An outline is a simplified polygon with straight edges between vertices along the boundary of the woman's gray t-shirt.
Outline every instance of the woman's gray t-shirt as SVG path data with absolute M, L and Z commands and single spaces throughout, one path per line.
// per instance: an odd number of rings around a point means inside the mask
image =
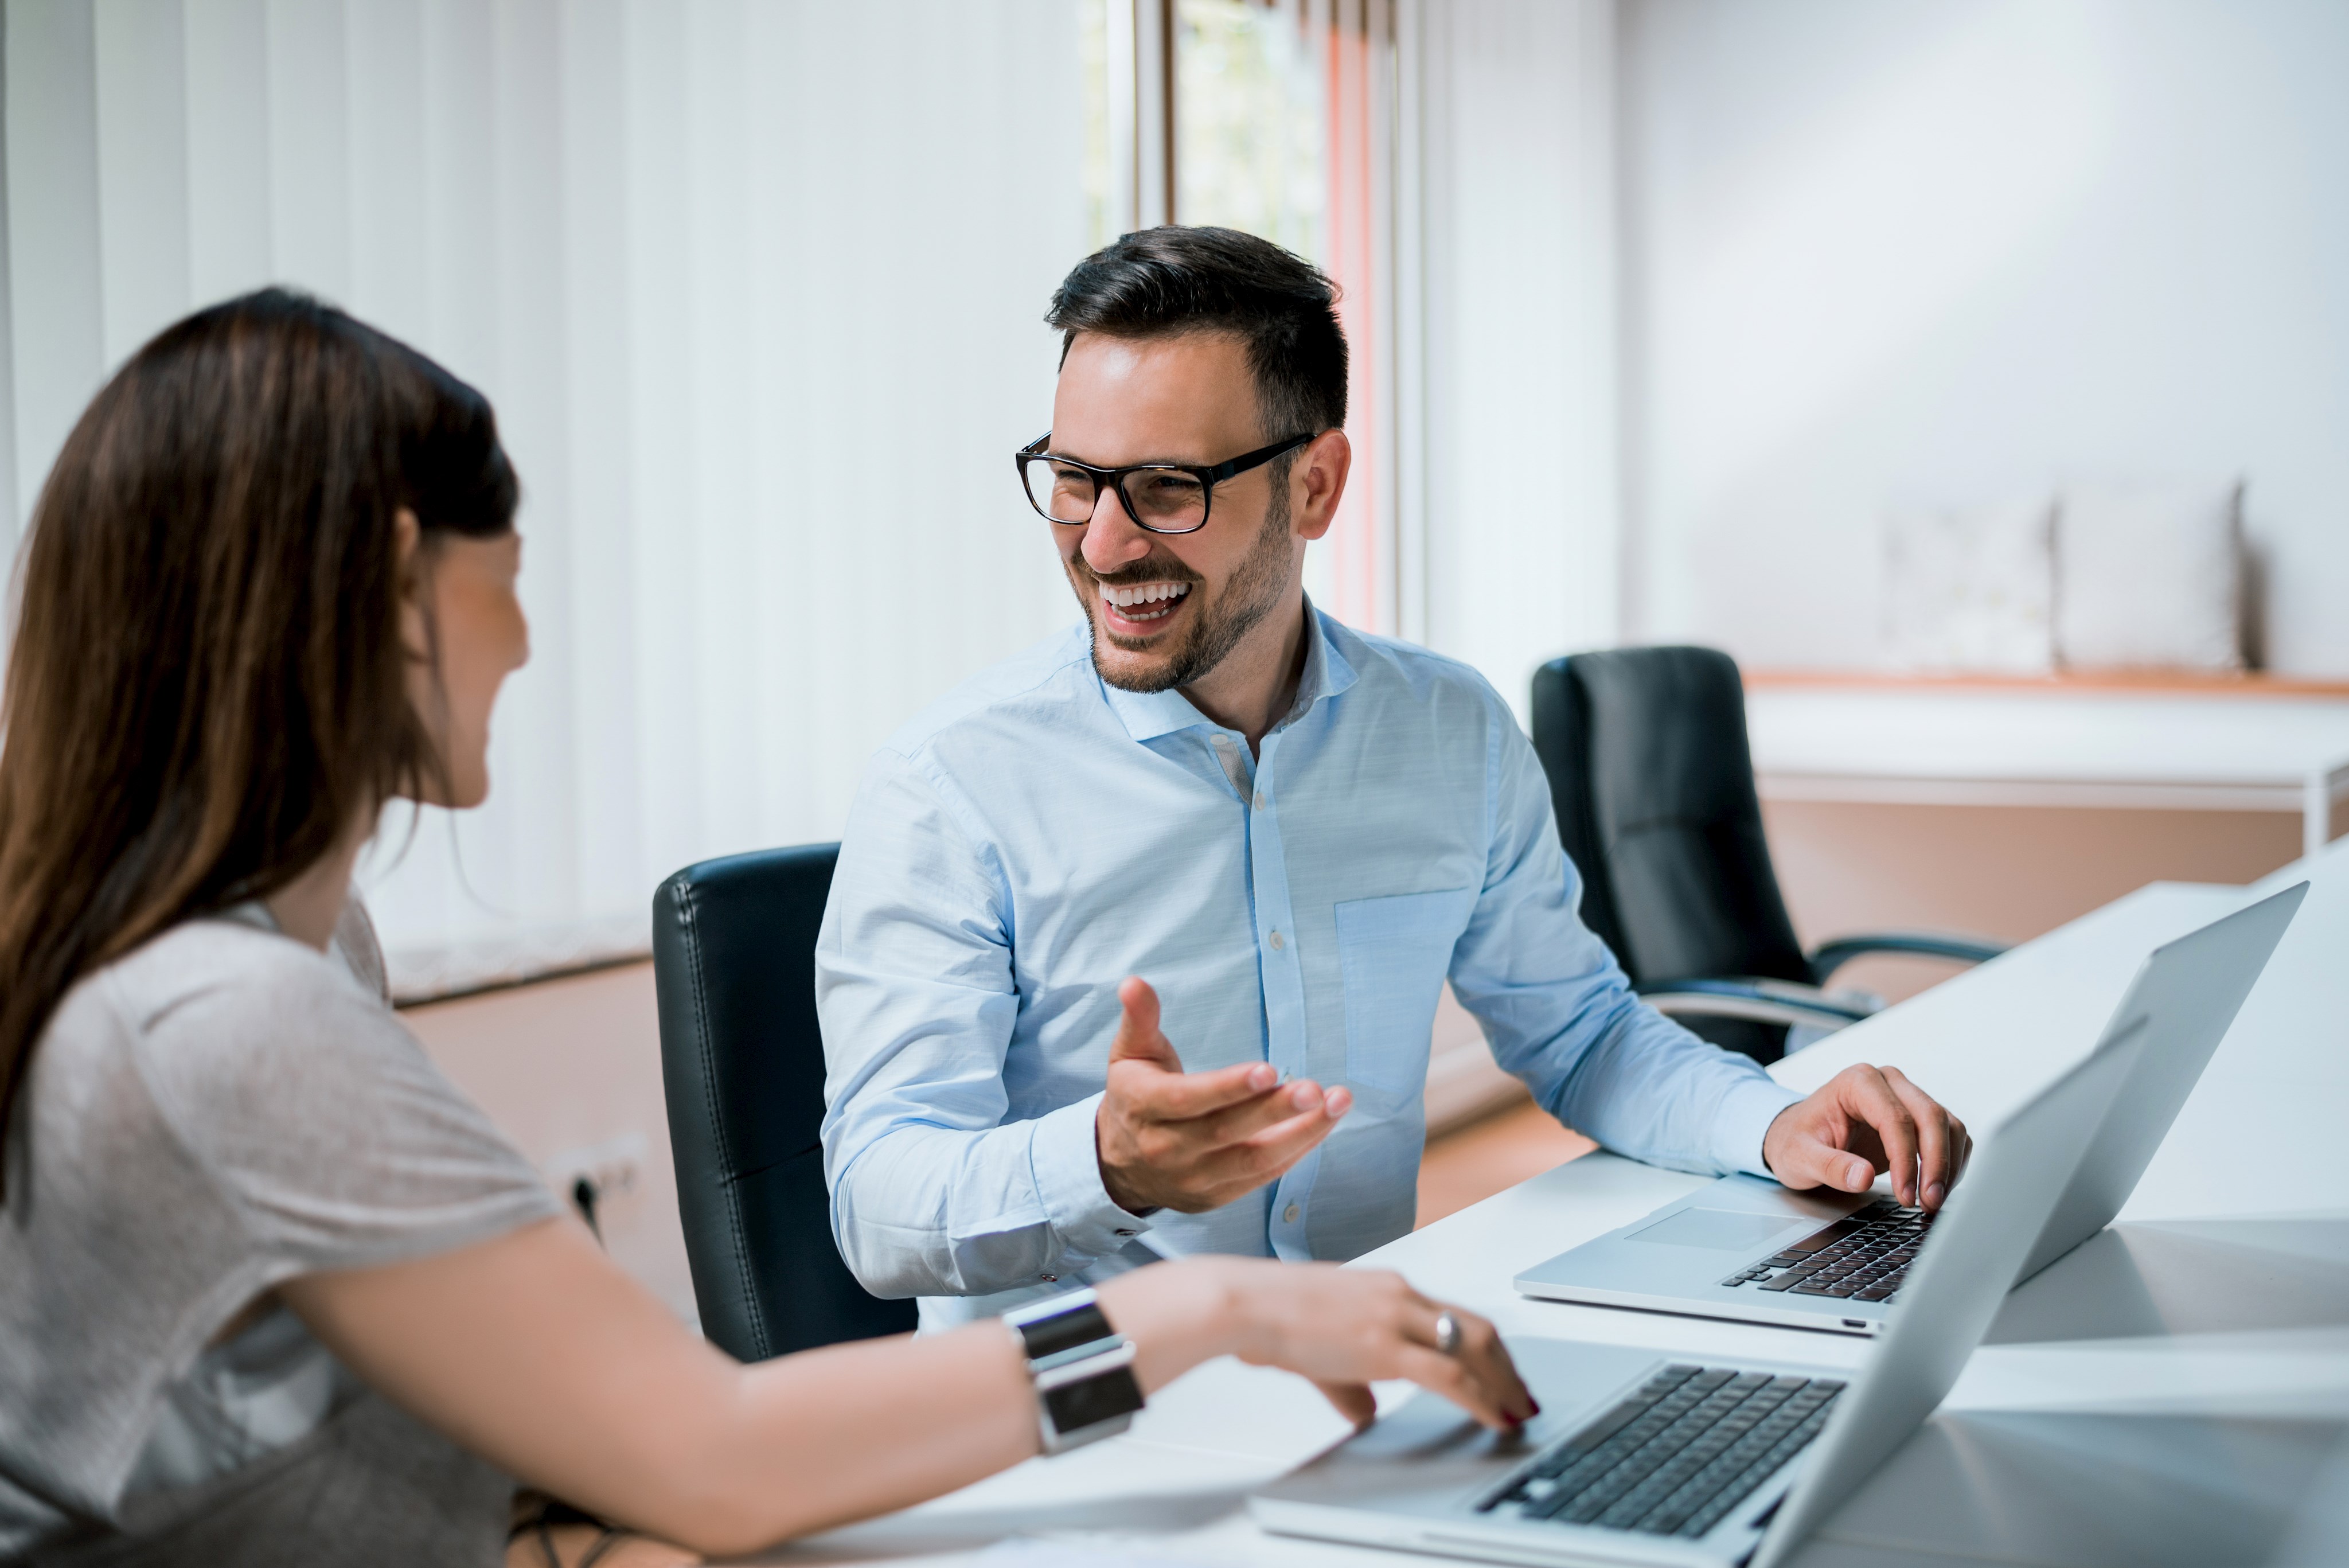
M 222 1340 L 222 1330 L 272 1287 L 295 1275 L 415 1260 L 488 1239 L 561 1212 L 528 1163 L 434 1066 L 388 1007 L 373 931 L 354 901 L 326 955 L 280 934 L 257 905 L 181 925 L 76 985 L 48 1023 L 13 1112 L 0 1215 L 0 1562 L 499 1563 L 512 1482 L 375 1396 L 279 1306 Z

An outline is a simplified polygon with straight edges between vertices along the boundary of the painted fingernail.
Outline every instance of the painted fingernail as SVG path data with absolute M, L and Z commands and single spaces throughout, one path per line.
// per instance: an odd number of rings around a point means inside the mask
M 1946 1188 L 1943 1183 L 1937 1181 L 1929 1186 L 1926 1190 L 1926 1200 L 1929 1205 L 1938 1208 L 1946 1200 Z
M 1541 1408 L 1537 1401 L 1532 1399 L 1529 1395 L 1528 1401 L 1531 1416 L 1537 1417 L 1541 1414 Z

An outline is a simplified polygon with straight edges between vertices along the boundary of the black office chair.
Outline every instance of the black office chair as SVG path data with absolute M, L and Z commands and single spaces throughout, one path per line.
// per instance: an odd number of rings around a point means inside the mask
M 1896 951 L 1978 963 L 2004 950 L 1985 940 L 1920 933 L 1882 933 L 1836 939 L 1805 954 L 1789 920 L 1771 864 L 1754 784 L 1738 667 L 1726 654 L 1701 648 L 1644 648 L 1570 656 L 1543 665 L 1532 680 L 1533 742 L 1549 779 L 1561 841 L 1583 877 L 1582 919 L 1612 950 L 1643 998 L 1706 1038 L 1768 1063 L 1784 1055 L 1790 1027 L 1815 1037 L 1866 1017 L 1881 1004 L 1863 993 L 1824 989 L 1837 969 L 1862 953 Z
M 751 1362 L 833 1343 L 911 1331 L 916 1323 L 912 1301 L 883 1301 L 866 1293 L 841 1259 L 832 1231 L 820 1141 L 825 1066 L 814 1002 L 813 950 L 839 847 L 825 844 L 725 857 L 688 867 L 663 882 L 654 899 L 654 958 L 664 1082 L 683 1225 L 695 1293 L 707 1338 L 741 1361 Z

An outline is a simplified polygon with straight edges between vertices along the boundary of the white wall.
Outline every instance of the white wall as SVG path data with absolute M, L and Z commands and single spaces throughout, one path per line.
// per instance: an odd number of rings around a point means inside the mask
M 1878 632 L 1875 525 L 1887 505 L 1949 504 L 2050 491 L 2060 479 L 2247 474 L 2247 525 L 2267 567 L 2269 662 L 2290 673 L 2349 672 L 2349 8 L 2333 0 L 1986 0 L 1891 6 L 1876 0 L 1625 0 L 1621 19 L 1630 636 L 1722 643 L 1753 664 L 1830 665 L 1868 662 Z

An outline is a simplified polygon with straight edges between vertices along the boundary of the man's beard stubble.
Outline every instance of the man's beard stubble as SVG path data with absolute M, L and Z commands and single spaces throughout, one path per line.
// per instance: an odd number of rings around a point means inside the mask
M 1122 648 L 1129 646 L 1108 632 L 1101 618 L 1098 578 L 1083 566 L 1081 556 L 1072 559 L 1071 579 L 1093 630 L 1092 660 L 1098 675 L 1110 685 L 1142 694 L 1187 687 L 1211 672 L 1258 623 L 1277 608 L 1287 585 L 1289 563 L 1289 508 L 1286 484 L 1277 483 L 1255 545 L 1238 566 L 1214 603 L 1196 606 L 1192 627 L 1154 669 L 1114 672 L 1103 663 L 1101 644 L 1105 638 Z M 1122 581 L 1155 581 L 1147 561 L 1108 580 L 1115 587 Z M 1198 580 L 1186 571 L 1177 580 Z

